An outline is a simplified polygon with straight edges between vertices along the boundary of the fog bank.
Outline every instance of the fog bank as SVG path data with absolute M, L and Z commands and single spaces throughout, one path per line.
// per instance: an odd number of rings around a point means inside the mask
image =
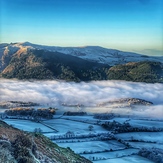
M 100 81 L 86 82 L 76 83 L 72 82 L 54 81 L 24 81 L 14 80 L 0 79 L 0 102 L 5 101 L 14 100 L 18 101 L 35 102 L 43 104 L 47 104 L 55 106 L 55 105 L 59 105 L 63 103 L 68 104 L 82 104 L 88 106 L 94 106 L 97 104 L 120 98 L 138 98 L 153 102 L 158 108 L 162 114 L 163 98 L 163 84 L 154 83 L 156 84 L 139 83 L 120 81 Z M 150 112 L 148 109 L 146 112 Z
M 163 104 L 163 97 L 162 99 L 163 92 L 163 84 L 155 84 L 139 83 L 120 81 L 101 81 L 74 83 L 75 82 L 52 81 L 34 81 L 32 82 L 28 81 L 24 81 L 12 80 L 0 79 L 0 101 L 14 100 L 23 101 L 27 101 L 45 103 L 57 103 L 59 102 L 76 104 L 74 103 L 85 104 L 95 104 L 119 98 L 127 98 L 125 97 L 139 98 L 153 102 L 155 104 Z

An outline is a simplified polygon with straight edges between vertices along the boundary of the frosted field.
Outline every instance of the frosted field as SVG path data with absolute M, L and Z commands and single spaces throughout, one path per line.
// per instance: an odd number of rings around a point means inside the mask
M 89 142 L 85 142 L 69 143 L 57 143 L 59 146 L 67 148 L 68 147 L 69 147 L 74 151 L 77 153 L 82 153 L 85 151 L 91 152 L 90 151 L 94 152 L 98 151 L 111 150 L 109 149 L 116 150 L 120 150 L 125 148 L 126 147 L 122 144 L 114 141 L 91 141 Z
M 93 163 L 154 163 L 154 162 L 147 159 L 143 157 L 135 155 L 131 156 L 129 156 L 121 158 L 116 158 L 107 160 L 93 161 Z
M 44 123 L 55 128 L 55 129 L 59 131 L 57 134 L 64 134 L 68 131 L 71 131 L 75 133 L 76 134 L 89 134 L 91 132 L 91 133 L 106 132 L 108 132 L 100 126 L 96 125 L 93 125 L 93 127 L 94 127 L 92 131 L 90 131 L 89 130 L 88 126 L 90 125 L 90 124 L 79 122 L 69 120 L 61 119 L 53 119 L 51 120 L 44 121 Z
M 129 120 L 131 121 L 127 121 L 132 125 L 130 126 L 141 127 L 143 126 L 144 127 L 152 127 L 159 128 L 163 128 L 163 121 L 157 121 L 143 120 Z
M 5 119 L 4 121 L 10 125 L 11 125 L 16 128 L 26 131 L 33 132 L 35 128 L 39 128 L 44 132 L 53 132 L 55 131 L 39 123 L 34 122 L 27 120 L 12 119 Z
M 150 117 L 149 119 L 145 119 L 141 120 L 142 119 L 136 119 L 136 117 L 132 119 L 132 117 L 117 117 L 113 118 L 109 120 L 102 120 L 100 119 L 100 120 L 101 122 L 110 121 L 112 122 L 114 120 L 118 122 L 123 123 L 127 121 L 129 122 L 131 126 L 136 127 L 147 127 L 151 128 L 152 127 L 159 128 L 163 128 L 163 120 L 150 120 Z M 92 118 L 94 117 L 90 115 L 86 115 L 88 116 L 64 116 L 61 118 L 66 119 L 78 121 L 82 121 L 88 123 L 97 123 L 97 122 L 99 119 Z M 98 107 L 97 108 L 98 110 Z
M 127 156 L 131 154 L 139 152 L 138 151 L 138 149 L 126 149 L 122 150 L 110 152 L 106 152 L 93 154 L 83 154 L 81 155 L 89 159 L 90 157 L 94 157 L 103 158 L 109 159 L 108 161 L 107 159 L 108 163 L 110 163 L 110 159 L 113 158 L 115 158 L 123 156 Z
M 116 117 L 108 121 L 112 121 L 114 120 L 118 122 L 123 123 L 126 121 L 132 125 L 130 126 L 137 127 L 143 127 L 141 126 L 146 127 L 150 127 L 163 128 L 163 120 L 150 120 L 150 118 L 145 118 L 142 120 L 143 119 L 138 119 L 138 117 L 132 117 L 134 118 L 130 117 L 128 118 L 126 117 Z
M 133 139 L 146 141 L 150 141 L 159 143 L 163 143 L 163 132 L 132 132 L 130 133 L 124 133 L 116 134 L 115 136 L 118 138 L 125 140 L 132 140 L 132 136 L 133 138 Z
M 2 113 L 7 109 L 5 109 L 1 107 L 0 108 L 0 113 Z
M 150 148 L 155 147 L 153 148 L 158 148 L 158 147 L 163 150 L 163 144 L 150 143 L 138 142 L 128 142 L 132 147 L 137 148 L 141 148 L 139 149 L 144 148 Z
M 128 156 L 134 153 L 136 154 L 139 150 L 138 148 L 147 147 L 158 147 L 163 149 L 163 144 L 158 143 L 163 143 L 163 132 L 133 132 L 131 133 L 126 133 L 116 134 L 115 136 L 123 140 L 131 140 L 132 138 L 140 140 L 149 141 L 156 141 L 157 144 L 153 143 L 135 142 L 128 142 L 134 147 L 126 150 L 124 145 L 115 140 L 103 141 L 94 140 L 93 142 L 91 138 L 64 139 L 53 141 L 62 147 L 69 147 L 76 153 L 91 152 L 101 151 L 101 153 L 87 154 L 80 154 L 90 160 L 90 157 L 101 158 L 107 158 L 108 160 L 93 161 L 96 163 L 118 163 L 116 162 L 125 163 L 152 163 L 152 161 L 136 155 Z M 97 119 L 93 119 L 93 116 L 62 116 L 62 117 L 58 115 L 54 117 L 59 119 L 55 119 L 44 121 L 43 123 L 54 128 L 60 132 L 56 133 L 51 129 L 39 123 L 28 121 L 30 120 L 9 119 L 5 119 L 5 122 L 14 126 L 15 127 L 25 131 L 34 131 L 35 128 L 40 128 L 44 132 L 50 132 L 48 133 L 44 133 L 45 136 L 50 137 L 54 135 L 62 135 L 69 131 L 74 131 L 75 135 L 79 135 L 92 133 L 96 133 L 109 132 L 101 127 L 102 126 L 94 125 L 93 123 L 97 122 Z M 158 121 L 153 121 L 139 120 L 134 119 L 129 121 L 128 123 L 139 124 L 143 123 L 149 127 L 153 127 L 155 122 L 160 128 L 162 122 Z M 108 121 L 116 120 L 122 123 L 130 118 L 115 118 Z M 93 131 L 89 131 L 88 126 L 92 123 L 94 127 Z M 113 151 L 108 152 L 104 152 L 105 150 L 109 150 L 112 149 Z M 70 120 L 63 119 L 61 118 L 67 118 Z M 117 158 L 121 156 L 123 158 Z M 78 142 L 78 140 L 81 141 L 82 142 Z
M 63 116 L 62 119 L 68 119 L 78 121 L 90 123 L 95 123 L 99 120 L 92 117 L 94 116 L 87 115 L 85 116 Z

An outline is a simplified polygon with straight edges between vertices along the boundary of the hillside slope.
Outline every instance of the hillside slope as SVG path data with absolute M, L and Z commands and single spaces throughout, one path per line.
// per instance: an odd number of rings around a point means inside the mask
M 68 55 L 69 56 L 73 56 L 86 60 L 100 63 L 105 64 L 112 66 L 120 64 L 124 64 L 130 62 L 148 61 L 161 62 L 163 63 L 163 57 L 151 56 L 143 55 L 131 52 L 126 52 L 114 49 L 109 49 L 98 46 L 94 46 L 76 47 L 62 47 L 52 46 L 48 46 L 33 44 L 29 42 L 24 42 L 22 43 L 0 44 L 0 68 L 5 67 L 5 62 L 7 62 L 12 54 L 19 55 L 24 52 L 25 53 L 29 50 L 43 50 L 53 52 L 57 52 Z
M 59 47 L 53 47 L 37 45 L 26 42 L 26 43 L 0 44 L 0 76 L 4 78 L 32 79 L 59 79 L 69 81 L 76 81 L 74 82 L 97 80 L 108 80 L 112 79 L 117 80 L 125 80 L 137 82 L 147 82 L 151 83 L 158 82 L 163 82 L 163 57 L 153 57 L 145 56 L 133 53 L 117 51 L 117 50 L 106 49 L 101 47 L 84 47 L 78 48 L 69 47 L 65 48 Z
M 36 133 L 34 134 L 21 131 L 12 127 L 8 125 L 2 121 L 0 121 L 0 162 L 7 163 L 90 163 L 92 162 L 76 154 L 71 150 L 68 148 L 62 148 L 51 142 L 49 139 L 42 135 Z
M 122 80 L 138 82 L 142 82 L 153 83 L 158 82 L 163 83 L 163 64 L 159 63 L 161 62 L 155 62 L 145 61 L 143 62 L 132 62 L 122 65 L 113 66 L 113 67 L 109 69 L 108 74 L 108 79 L 118 80 Z
M 9 63 L 6 67 L 2 72 L 2 77 L 7 78 L 29 79 L 62 79 L 68 81 L 77 81 L 84 80 L 82 81 L 95 80 L 99 80 L 106 79 L 105 69 L 107 70 L 110 66 L 103 64 L 93 62 L 84 60 L 73 56 L 69 56 L 61 53 L 41 50 L 34 50 L 26 52 L 19 55 L 13 55 Z

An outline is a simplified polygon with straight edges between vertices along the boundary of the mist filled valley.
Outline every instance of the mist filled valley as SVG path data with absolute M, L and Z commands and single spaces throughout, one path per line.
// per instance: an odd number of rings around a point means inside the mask
M 47 0 L 30 0 L 26 1 L 20 0 L 0 0 L 0 122 L 0 163 L 118 163 L 163 163 L 163 34 L 163 0 Z
M 162 155 L 163 143 L 162 139 L 163 133 L 163 101 L 162 97 L 163 91 L 163 84 L 159 83 L 149 83 L 133 82 L 110 80 L 83 82 L 67 82 L 59 80 L 28 80 L 6 79 L 1 79 L 0 82 L 0 107 L 1 119 L 12 126 L 24 131 L 38 133 L 42 134 L 61 147 L 68 148 L 68 147 L 77 154 L 86 158 L 91 161 L 96 163 L 115 162 L 119 161 L 126 163 L 135 161 L 137 163 L 141 162 L 144 163 L 157 162 L 162 161 Z M 49 110 L 53 114 L 49 117 L 45 117 L 34 110 L 43 111 Z M 33 109 L 34 114 L 29 112 L 29 109 Z
M 70 109 L 76 109 L 79 105 L 81 110 L 91 112 L 114 112 L 114 110 L 111 106 L 114 104 L 107 104 L 107 102 L 115 101 L 121 99 L 129 98 L 133 98 L 142 99 L 153 103 L 153 105 L 148 106 L 144 106 L 140 104 L 133 109 L 132 110 L 133 114 L 140 115 L 149 116 L 157 118 L 163 118 L 162 110 L 163 106 L 163 101 L 162 97 L 163 91 L 163 84 L 157 83 L 153 84 L 129 82 L 123 81 L 102 81 L 82 82 L 78 83 L 72 82 L 68 82 L 52 80 L 44 81 L 30 81 L 10 80 L 4 79 L 0 81 L 0 92 L 1 96 L 0 101 L 1 103 L 7 101 L 17 101 L 32 102 L 39 103 L 40 105 L 48 107 L 49 106 L 58 108 L 61 111 L 66 111 L 66 107 L 69 111 L 73 111 Z M 122 112 L 120 105 L 118 114 L 123 114 L 128 111 L 128 108 L 124 108 Z M 68 106 L 75 106 L 69 108 Z M 116 112 L 118 110 L 115 108 Z M 131 115 L 132 113 L 130 108 Z
M 100 47 L 101 46 L 69 47 L 46 46 L 34 44 L 27 42 L 19 42 L 21 43 L 0 44 L 0 120 L 0 133 L 2 149 L 0 153 L 0 162 L 4 162 L 11 161 L 15 163 L 43 162 L 52 163 L 60 162 L 67 163 L 85 163 L 93 162 L 100 163 L 120 161 L 126 163 L 134 162 L 137 163 L 162 162 L 163 155 L 162 151 L 163 147 L 163 101 L 162 97 L 163 91 L 163 67 L 162 56 L 150 56 Z M 23 144 L 21 148 L 19 144 Z

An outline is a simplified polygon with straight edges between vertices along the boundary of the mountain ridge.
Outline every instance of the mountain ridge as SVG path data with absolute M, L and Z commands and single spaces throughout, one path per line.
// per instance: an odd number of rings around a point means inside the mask
M 86 60 L 91 60 L 97 62 L 111 65 L 111 66 L 119 64 L 123 64 L 128 62 L 137 61 L 142 61 L 146 60 L 151 61 L 162 61 L 163 64 L 163 57 L 159 57 L 149 56 L 131 52 L 126 52 L 114 49 L 108 49 L 103 47 L 97 46 L 93 46 L 75 47 L 67 47 L 53 46 L 41 45 L 35 44 L 28 42 L 24 42 L 22 43 L 12 43 L 7 45 L 8 47 L 13 48 L 18 48 L 20 49 L 22 47 L 29 49 L 42 50 L 47 50 L 53 52 L 58 52 L 74 56 L 79 57 Z
M 0 69 L 1 77 L 7 78 L 30 79 L 59 79 L 69 81 L 77 81 L 104 80 L 108 80 L 112 79 L 117 80 L 126 80 L 140 82 L 163 82 L 163 57 L 151 57 L 134 53 L 127 52 L 123 52 L 118 50 L 108 49 L 97 46 L 75 47 L 63 47 L 47 46 L 32 44 L 28 42 L 18 43 L 4 44 L 0 44 Z

